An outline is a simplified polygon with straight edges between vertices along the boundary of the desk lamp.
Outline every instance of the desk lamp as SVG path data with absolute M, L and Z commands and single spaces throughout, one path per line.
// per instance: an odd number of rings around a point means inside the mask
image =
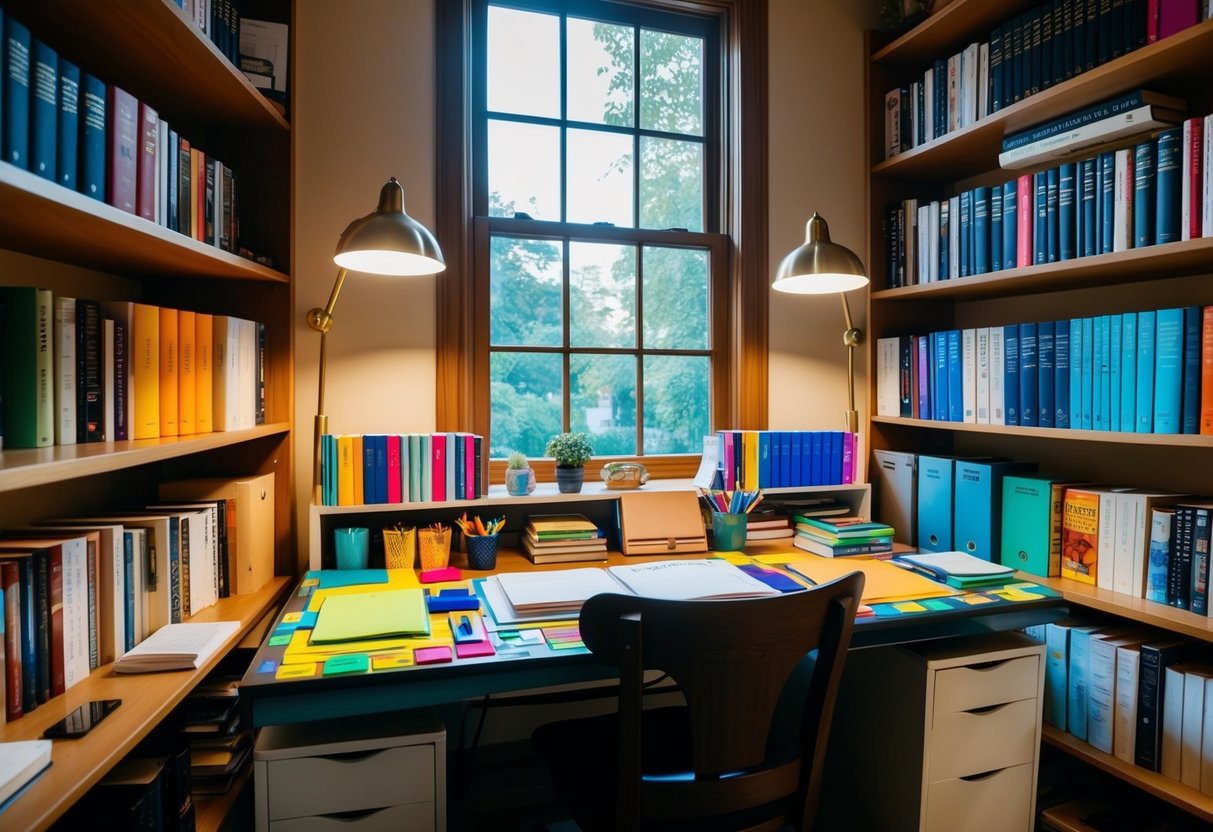
M 806 226 L 806 241 L 787 255 L 780 264 L 772 287 L 778 291 L 799 294 L 838 294 L 842 304 L 845 328 L 842 340 L 848 351 L 848 409 L 845 415 L 848 432 L 855 433 L 858 429 L 858 415 L 855 405 L 854 378 L 854 349 L 862 342 L 863 331 L 854 327 L 846 298 L 846 292 L 865 286 L 869 283 L 862 264 L 856 255 L 845 247 L 831 242 L 827 222 L 815 211 Z
M 373 212 L 351 222 L 340 236 L 333 259 L 339 270 L 326 307 L 309 310 L 306 320 L 309 327 L 320 333 L 318 400 L 314 429 L 313 481 L 314 503 L 321 504 L 321 438 L 327 431 L 327 417 L 324 412 L 326 361 L 326 337 L 333 324 L 333 311 L 348 271 L 395 276 L 417 276 L 433 274 L 445 270 L 442 253 L 431 231 L 404 212 L 403 188 L 393 176 L 381 189 L 378 206 Z

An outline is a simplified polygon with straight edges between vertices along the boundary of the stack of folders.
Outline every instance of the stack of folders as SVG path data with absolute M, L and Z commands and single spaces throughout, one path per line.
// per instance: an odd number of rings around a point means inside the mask
M 950 551 L 908 554 L 895 558 L 894 562 L 960 589 L 1004 584 L 1013 578 L 1015 570 L 1011 567 L 996 564 L 964 552 Z
M 820 517 L 798 514 L 794 516 L 797 531 L 792 543 L 797 547 L 816 554 L 828 557 L 859 555 L 876 555 L 892 552 L 894 529 L 883 523 L 871 521 L 864 517 L 853 515 L 833 517 Z
M 605 561 L 607 557 L 607 545 L 597 526 L 587 518 L 578 514 L 561 514 L 557 515 L 534 515 L 528 520 L 522 536 L 522 546 L 531 561 L 538 564 L 577 561 Z

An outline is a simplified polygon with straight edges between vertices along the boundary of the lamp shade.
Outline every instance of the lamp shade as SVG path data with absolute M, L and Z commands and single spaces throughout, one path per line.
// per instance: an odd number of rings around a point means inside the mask
M 776 291 L 801 294 L 828 294 L 844 292 L 863 287 L 869 283 L 862 264 L 856 255 L 845 247 L 831 242 L 826 221 L 815 212 L 806 224 L 806 242 L 789 253 L 779 265 L 773 285 Z
M 445 265 L 441 251 L 432 233 L 423 225 L 404 212 L 403 188 L 393 176 L 381 189 L 378 207 L 371 213 L 352 222 L 340 236 L 334 257 L 336 265 L 349 270 L 374 274 L 405 276 L 426 275 L 444 271 Z

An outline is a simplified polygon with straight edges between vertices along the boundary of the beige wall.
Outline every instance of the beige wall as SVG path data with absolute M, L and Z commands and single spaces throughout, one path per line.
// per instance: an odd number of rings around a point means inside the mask
M 339 234 L 351 220 L 373 209 L 380 186 L 393 174 L 405 185 L 407 211 L 432 228 L 434 219 L 434 49 L 432 0 L 362 0 L 340 3 L 301 0 L 296 5 L 295 175 L 296 381 L 296 503 L 301 545 L 306 547 L 319 338 L 303 324 L 307 309 L 325 304 L 336 272 L 330 258 Z M 802 241 L 803 224 L 814 209 L 827 217 L 834 239 L 863 255 L 864 201 L 862 143 L 863 31 L 872 21 L 866 4 L 849 0 L 772 0 L 770 7 L 770 262 L 772 274 L 783 254 Z M 434 429 L 434 282 L 442 276 L 403 281 L 352 274 L 337 305 L 329 346 L 326 409 L 333 432 L 425 431 Z M 835 299 L 773 295 L 771 316 L 770 423 L 772 428 L 820 428 L 840 426 L 845 397 L 841 312 Z M 862 319 L 863 294 L 855 292 L 851 304 Z

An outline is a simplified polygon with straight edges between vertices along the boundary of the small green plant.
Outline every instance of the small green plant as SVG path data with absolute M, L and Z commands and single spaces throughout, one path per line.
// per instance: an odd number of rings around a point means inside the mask
M 516 470 L 526 469 L 528 467 L 528 460 L 525 454 L 515 450 L 508 455 L 506 465 L 507 469 Z
M 559 434 L 551 438 L 548 442 L 545 449 L 545 455 L 554 459 L 557 466 L 566 467 L 575 467 L 582 466 L 593 456 L 593 450 L 585 434 L 581 432 Z

